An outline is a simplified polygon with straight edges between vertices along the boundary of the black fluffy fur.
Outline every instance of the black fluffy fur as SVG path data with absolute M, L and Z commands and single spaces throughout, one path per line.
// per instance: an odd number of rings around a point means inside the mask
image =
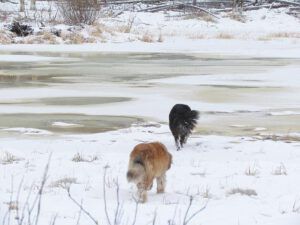
M 197 121 L 199 117 L 199 112 L 195 110 L 191 110 L 191 109 L 188 105 L 182 104 L 175 104 L 169 114 L 169 126 L 172 133 L 174 137 L 176 146 L 178 150 L 183 147 L 192 131 L 195 127 L 197 125 Z

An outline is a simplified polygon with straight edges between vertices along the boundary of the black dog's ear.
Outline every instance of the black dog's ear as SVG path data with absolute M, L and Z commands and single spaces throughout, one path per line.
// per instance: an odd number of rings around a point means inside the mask
M 141 156 L 139 155 L 135 157 L 134 162 L 134 163 L 139 164 L 143 166 L 144 166 L 144 164 Z

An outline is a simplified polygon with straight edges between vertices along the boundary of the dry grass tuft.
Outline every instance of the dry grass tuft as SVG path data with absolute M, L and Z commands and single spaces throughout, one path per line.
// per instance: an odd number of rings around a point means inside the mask
M 89 38 L 91 37 L 86 38 L 81 34 L 79 33 L 72 32 L 68 33 L 64 33 L 62 34 L 62 38 L 65 42 L 65 44 L 75 44 L 92 43 L 96 43 L 96 39 L 94 38 Z
M 258 175 L 259 171 L 256 166 L 257 165 L 252 165 L 254 166 L 248 166 L 245 171 L 245 175 L 250 176 L 254 176 Z
M 287 175 L 287 171 L 283 163 L 281 163 L 280 166 L 276 167 L 272 173 L 274 175 Z
M 99 159 L 98 156 L 94 155 L 95 156 L 89 156 L 85 157 L 85 156 L 79 153 L 77 153 L 73 156 L 72 161 L 75 162 L 90 162 L 97 161 Z
M 231 12 L 229 13 L 228 14 L 228 18 L 229 18 L 236 21 L 243 23 L 245 23 L 247 21 L 245 16 L 243 14 L 236 12 Z
M 250 189 L 234 188 L 227 192 L 228 195 L 233 195 L 238 194 L 250 196 L 257 196 L 257 192 L 255 190 L 251 189 Z
M 196 39 L 194 40 L 201 39 L 205 39 L 205 35 L 197 33 L 196 34 L 192 34 L 188 36 L 190 40 L 191 39 Z
M 199 13 L 191 13 L 184 16 L 183 19 L 189 20 L 190 19 L 196 19 L 208 22 L 215 23 L 216 23 L 216 21 L 213 16 L 206 14 L 208 13 L 197 12 Z
M 11 44 L 13 41 L 13 34 L 11 32 L 7 32 L 3 30 L 0 30 L 0 44 Z
M 28 36 L 28 38 L 24 39 L 24 42 L 27 44 L 58 44 L 57 37 L 53 34 L 51 32 L 45 31 L 43 31 L 38 34 L 39 35 L 33 36 Z
M 275 33 L 271 33 L 267 35 L 262 36 L 257 38 L 257 40 L 262 41 L 269 41 L 274 39 L 287 38 L 298 38 L 296 39 L 300 38 L 300 32 L 273 32 Z
M 212 198 L 212 195 L 210 191 L 209 187 L 206 187 L 202 193 L 201 191 L 201 195 L 203 198 L 210 199 Z
M 164 39 L 161 32 L 160 32 L 159 36 L 157 40 L 157 42 L 164 42 Z
M 7 165 L 7 164 L 11 164 L 15 162 L 19 162 L 19 161 L 23 160 L 23 159 L 12 154 L 8 152 L 3 152 L 5 153 L 1 156 L 0 154 L 0 164 Z
M 53 182 L 49 185 L 49 187 L 54 188 L 60 188 L 67 189 L 73 184 L 77 184 L 77 179 L 72 177 L 65 177 Z
M 12 201 L 10 202 L 9 202 L 4 203 L 8 205 L 8 210 L 11 211 L 17 211 L 19 209 L 18 204 L 16 201 Z
M 234 37 L 234 36 L 228 33 L 222 32 L 218 34 L 218 36 L 217 34 L 215 38 L 220 39 L 233 39 Z
M 103 34 L 103 29 L 104 31 L 103 25 L 99 23 L 94 24 L 91 28 L 91 33 L 90 31 L 91 36 L 99 38 L 102 38 Z
M 138 38 L 138 40 L 149 43 L 151 43 L 155 42 L 154 36 L 151 34 L 147 32 L 143 34 L 142 37 Z

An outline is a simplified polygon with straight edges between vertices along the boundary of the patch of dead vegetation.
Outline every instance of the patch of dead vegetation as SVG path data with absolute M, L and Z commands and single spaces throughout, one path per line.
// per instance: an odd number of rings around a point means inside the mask
M 29 36 L 24 39 L 24 43 L 29 44 L 57 44 L 60 42 L 57 40 L 57 36 L 50 32 L 46 31 L 41 31 L 43 32 L 38 32 L 37 35 L 33 35 Z
M 230 18 L 231 19 L 242 23 L 246 23 L 247 21 L 247 20 L 246 16 L 239 12 L 231 12 L 229 13 L 228 13 L 226 17 Z
M 250 176 L 255 176 L 259 174 L 259 171 L 256 165 L 252 165 L 254 166 L 248 166 L 245 171 L 245 175 Z
M 283 175 L 287 175 L 287 171 L 283 163 L 281 163 L 280 166 L 276 167 L 272 172 L 273 175 L 278 175 L 276 176 Z
M 4 153 L 0 155 L 0 164 L 5 165 L 11 164 L 23 160 L 22 158 L 16 156 L 11 153 L 7 152 L 4 152 Z
M 214 37 L 217 39 L 232 39 L 235 37 L 233 35 L 225 32 L 222 32 L 218 34 Z
M 257 40 L 262 41 L 270 41 L 276 39 L 292 38 L 296 38 L 296 39 L 300 38 L 300 32 L 275 32 L 271 33 L 267 35 L 262 36 L 257 38 Z
M 196 40 L 199 39 L 205 39 L 206 38 L 204 34 L 196 33 L 195 35 L 194 33 L 190 35 L 187 37 L 190 39 Z
M 72 161 L 75 162 L 93 162 L 99 160 L 99 157 L 95 155 L 91 156 L 84 156 L 83 154 L 77 153 L 73 156 Z
M 11 211 L 17 211 L 19 209 L 18 204 L 18 202 L 16 201 L 11 201 L 9 202 L 5 202 L 4 204 L 8 205 L 8 210 Z
M 85 37 L 80 33 L 73 32 L 69 32 L 67 33 L 62 33 L 62 35 L 61 36 L 66 45 L 67 44 L 76 44 L 91 43 L 95 43 L 98 41 L 95 38 L 91 37 Z
M 0 44 L 9 44 L 13 43 L 13 40 L 14 36 L 12 32 L 9 32 L 4 30 L 0 30 Z
M 300 142 L 300 136 L 296 135 L 289 135 L 291 134 L 284 135 L 262 134 L 260 136 L 256 136 L 256 139 L 261 140 L 265 140 L 278 141 L 282 141 L 286 143 L 299 142 Z
M 246 189 L 238 188 L 234 188 L 230 190 L 227 193 L 227 195 L 233 195 L 237 194 L 251 196 L 257 196 L 257 192 L 253 189 Z
M 196 13 L 193 13 L 184 15 L 183 19 L 187 20 L 191 19 L 195 19 L 203 21 L 212 23 L 216 23 L 217 22 L 214 17 L 206 13 L 200 12 Z
M 71 188 L 69 187 L 73 184 L 77 184 L 78 183 L 76 178 L 72 177 L 66 177 L 59 179 L 55 181 L 54 181 L 51 183 L 49 185 L 50 188 L 61 188 L 66 189 Z
M 153 35 L 148 32 L 145 33 L 140 37 L 137 39 L 143 42 L 151 43 L 155 42 L 155 38 L 154 35 Z

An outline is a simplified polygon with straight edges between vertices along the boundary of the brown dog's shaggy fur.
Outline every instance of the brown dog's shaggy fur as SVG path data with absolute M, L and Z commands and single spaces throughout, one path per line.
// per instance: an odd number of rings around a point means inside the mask
M 166 182 L 166 171 L 171 167 L 172 159 L 172 155 L 168 152 L 166 147 L 162 143 L 156 142 L 150 143 L 144 143 L 136 145 L 130 155 L 129 165 L 127 174 L 127 178 L 128 182 L 132 182 L 136 184 L 138 188 L 138 192 L 139 196 L 141 202 L 147 202 L 147 190 L 151 190 L 153 183 L 153 179 L 156 178 L 157 184 L 157 193 L 163 193 L 165 188 Z

